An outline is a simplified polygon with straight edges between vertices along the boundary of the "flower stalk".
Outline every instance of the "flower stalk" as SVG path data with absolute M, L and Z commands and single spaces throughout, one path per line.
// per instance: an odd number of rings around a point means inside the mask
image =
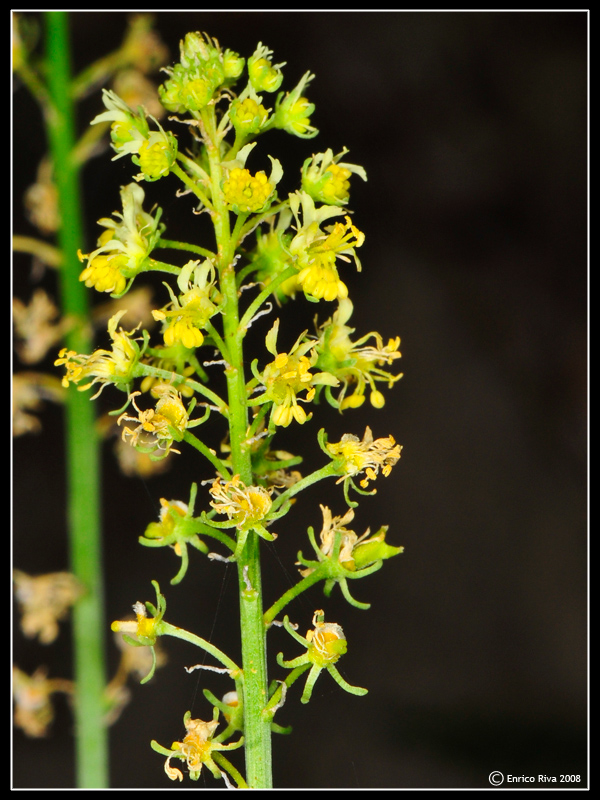
M 128 155 L 139 171 L 121 191 L 123 211 L 99 222 L 104 229 L 93 252 L 79 257 L 86 262 L 78 281 L 121 302 L 144 272 L 164 272 L 168 300 L 149 315 L 160 324 L 157 343 L 148 329 L 119 327 L 125 308 L 114 311 L 107 324 L 112 347 L 87 355 L 66 347 L 55 363 L 66 368 L 63 384 L 76 396 L 97 384 L 95 397 L 108 387 L 126 394 L 115 414 L 123 441 L 155 462 L 174 457 L 189 445 L 216 476 L 191 486 L 188 503 L 161 498 L 160 521 L 149 524 L 139 542 L 147 547 L 173 549 L 181 564 L 171 583 L 180 586 L 192 571 L 187 547 L 192 547 L 208 560 L 237 564 L 241 643 L 241 665 L 208 640 L 165 621 L 166 601 L 154 580 L 157 605 L 134 603 L 135 620 L 115 621 L 112 626 L 133 647 L 150 647 L 153 662 L 142 682 L 150 681 L 158 664 L 155 645 L 159 636 L 175 636 L 213 656 L 222 666 L 199 665 L 189 668 L 229 674 L 236 687 L 220 701 L 206 688 L 202 694 L 213 705 L 212 720 L 184 715 L 185 736 L 168 748 L 153 740 L 150 746 L 166 758 L 165 773 L 172 782 L 185 778 L 174 762 L 182 762 L 195 782 L 204 768 L 227 786 L 272 789 L 272 732 L 290 732 L 274 721 L 297 680 L 307 673 L 300 701 L 308 703 L 321 672 L 326 671 L 342 690 L 359 698 L 368 690 L 347 683 L 335 665 L 349 647 L 340 623 L 325 622 L 325 611 L 318 609 L 304 638 L 286 615 L 282 623 L 275 618 L 300 594 L 321 582 L 326 598 L 337 584 L 349 604 L 364 611 L 370 605 L 353 599 L 346 582 L 374 574 L 389 557 L 402 551 L 384 542 L 386 529 L 359 537 L 348 526 L 354 515 L 349 489 L 362 496 L 376 493 L 369 485 L 380 473 L 387 478 L 402 452 L 391 436 L 375 439 L 369 427 L 361 440 L 351 432 L 330 444 L 323 428 L 316 437 L 326 463 L 306 476 L 291 467 L 300 466 L 303 458 L 275 447 L 280 428 L 310 424 L 316 401 L 323 396 L 336 413 L 361 406 L 368 387 L 373 408 L 381 408 L 385 400 L 375 381 L 391 385 L 400 377 L 383 368 L 399 357 L 397 338 L 385 344 L 376 332 L 352 341 L 347 321 L 352 311 L 343 270 L 362 268 L 356 252 L 366 237 L 351 221 L 347 207 L 351 175 L 367 180 L 363 169 L 328 150 L 305 161 L 299 190 L 282 197 L 277 193 L 284 167 L 270 155 L 271 172 L 251 169 L 256 137 L 276 128 L 306 140 L 319 134 L 310 121 L 315 107 L 304 95 L 314 76 L 307 72 L 292 91 L 280 91 L 285 63 L 273 64 L 272 52 L 261 42 L 247 61 L 205 34 L 189 33 L 180 43 L 180 61 L 165 70 L 168 76 L 157 92 L 165 110 L 189 125 L 195 139 L 191 151 L 140 104 L 135 111 L 115 91 L 103 90 L 104 110 L 91 125 L 109 125 L 114 160 Z M 324 521 L 319 544 L 311 527 L 307 533 L 316 557 L 308 561 L 298 551 L 299 581 L 265 610 L 260 541 L 274 542 L 287 528 L 282 522 L 304 490 L 330 477 L 349 510 L 339 517 L 321 505 Z M 161 209 L 145 212 L 143 183 L 167 178 L 182 183 L 183 193 L 211 218 L 214 240 L 207 245 L 166 239 Z M 305 329 L 290 347 L 278 340 L 284 305 L 297 297 L 312 303 L 337 303 L 337 310 L 311 334 Z M 279 653 L 276 666 L 290 671 L 285 679 L 268 682 L 267 636 L 273 625 L 282 625 L 304 652 L 288 661 Z M 252 359 L 245 334 L 274 311 L 278 314 L 265 334 L 264 350 Z M 202 428 L 215 418 L 226 430 L 218 451 L 207 445 Z M 158 249 L 198 256 L 180 267 L 153 254 Z M 221 751 L 245 748 L 245 776 Z M 223 374 L 226 392 L 210 384 L 215 369 Z M 210 551 L 206 538 L 223 547 L 226 553 Z M 217 733 L 223 715 L 226 727 Z
M 94 408 L 80 392 L 69 392 L 66 400 L 67 504 L 71 567 L 73 573 L 86 588 L 85 594 L 74 607 L 73 622 L 77 783 L 80 789 L 108 787 L 108 745 L 104 714 L 105 659 L 103 643 L 105 634 L 100 513 L 99 441 L 95 430 Z M 88 293 L 79 279 L 80 267 L 76 254 L 83 240 L 79 167 L 74 162 L 74 108 L 69 89 L 71 80 L 70 47 L 67 13 L 55 11 L 45 14 L 48 81 L 50 103 L 46 117 L 51 153 L 58 190 L 60 218 L 69 222 L 59 227 L 58 238 L 63 261 L 58 272 L 63 313 L 78 321 L 66 337 L 67 348 L 85 353 L 92 346 L 87 327 L 90 311 Z

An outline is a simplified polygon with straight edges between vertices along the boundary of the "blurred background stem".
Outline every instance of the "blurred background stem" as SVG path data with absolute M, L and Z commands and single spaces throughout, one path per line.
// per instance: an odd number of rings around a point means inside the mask
M 66 432 L 67 520 L 69 531 L 71 570 L 86 588 L 85 596 L 75 605 L 73 615 L 74 675 L 76 685 L 75 722 L 77 786 L 81 788 L 106 788 L 108 784 L 108 739 L 104 716 L 103 696 L 105 681 L 103 586 L 99 496 L 100 492 L 99 442 L 94 423 L 94 408 L 87 395 L 71 389 L 67 394 L 65 424 Z M 73 156 L 75 143 L 74 108 L 71 90 L 69 23 L 67 12 L 54 11 L 45 13 L 46 62 L 50 103 L 44 108 L 54 177 L 58 191 L 61 224 L 58 233 L 58 244 L 63 256 L 59 277 L 59 291 L 63 315 L 74 318 L 78 322 L 66 336 L 66 347 L 79 353 L 92 352 L 92 343 L 88 297 L 84 284 L 79 281 L 80 266 L 76 251 L 83 246 L 82 203 L 79 181 L 79 166 Z

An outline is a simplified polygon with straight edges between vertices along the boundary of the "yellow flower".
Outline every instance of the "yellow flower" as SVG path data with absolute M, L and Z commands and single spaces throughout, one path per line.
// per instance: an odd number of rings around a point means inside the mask
M 84 269 L 80 275 L 79 280 L 85 282 L 86 287 L 95 289 L 100 292 L 107 292 L 113 294 L 122 294 L 125 290 L 127 283 L 126 277 L 122 274 L 121 269 L 127 266 L 127 259 L 122 255 L 114 255 L 110 256 L 102 255 L 98 255 L 92 258 L 88 256 L 88 266 Z M 81 253 L 80 258 L 86 258 Z
M 376 387 L 376 381 L 386 381 L 389 389 L 403 374 L 394 375 L 382 367 L 401 357 L 399 350 L 400 338 L 390 339 L 385 346 L 379 333 L 372 332 L 354 342 L 349 337 L 355 330 L 345 324 L 352 314 L 353 307 L 351 301 L 346 298 L 339 301 L 338 309 L 328 321 L 320 328 L 317 349 L 319 356 L 317 364 L 337 377 L 341 383 L 341 389 L 337 398 L 340 410 L 359 407 L 365 401 L 364 393 L 368 385 L 371 389 L 370 400 L 372 405 L 377 408 L 382 408 L 386 401 L 383 395 Z M 366 345 L 370 338 L 375 340 L 375 345 Z M 356 387 L 351 395 L 346 394 L 350 387 Z
M 257 133 L 264 126 L 267 121 L 269 114 L 268 110 L 261 104 L 258 96 L 249 96 L 244 99 L 240 98 L 232 102 L 229 112 L 229 116 L 237 134 L 244 136 Z
M 339 161 L 349 151 L 344 147 L 339 154 L 334 156 L 331 149 L 315 155 L 305 161 L 302 170 L 302 189 L 308 193 L 314 200 L 332 205 L 347 204 L 349 197 L 350 178 L 353 173 L 359 175 L 365 182 L 367 178 L 364 168 L 360 166 Z
M 277 319 L 266 338 L 267 349 L 276 357 L 273 361 L 267 364 L 262 375 L 258 376 L 265 387 L 265 392 L 257 398 L 253 399 L 252 403 L 273 402 L 271 420 L 274 425 L 287 427 L 294 418 L 299 424 L 303 424 L 309 417 L 297 401 L 310 402 L 315 397 L 316 385 L 324 384 L 336 386 L 339 381 L 327 372 L 313 373 L 309 371 L 317 359 L 313 341 L 303 341 L 306 331 L 301 335 L 288 353 L 277 353 L 277 339 L 280 321 Z M 306 390 L 305 398 L 298 398 L 298 394 Z M 305 354 L 311 350 L 310 357 Z
M 340 279 L 336 263 L 337 258 L 347 261 L 351 255 L 354 259 L 357 267 L 360 271 L 360 262 L 354 249 L 363 244 L 365 236 L 351 222 L 347 216 L 344 223 L 338 222 L 323 231 L 320 227 L 321 222 L 330 217 L 341 214 L 341 209 L 326 205 L 315 210 L 313 199 L 305 192 L 300 192 L 290 196 L 290 205 L 298 224 L 298 232 L 290 244 L 290 251 L 299 270 L 297 277 L 298 283 L 308 297 L 317 300 L 324 299 L 328 301 L 346 298 L 349 293 L 346 284 Z M 301 226 L 298 213 L 301 204 L 303 223 Z
M 147 113 L 142 109 L 136 114 L 115 92 L 104 89 L 102 98 L 107 111 L 96 116 L 90 124 L 95 124 L 107 121 L 111 122 L 111 135 L 112 145 L 117 154 L 113 160 L 129 154 L 135 164 L 141 167 L 142 171 L 135 179 L 153 181 L 168 173 L 177 156 L 177 140 L 171 133 L 165 132 L 156 118 L 151 117 L 158 127 L 158 131 L 150 131 L 147 119 Z
M 134 277 L 141 269 L 164 229 L 159 223 L 161 212 L 159 208 L 154 217 L 142 209 L 145 196 L 144 189 L 134 182 L 121 188 L 122 212 L 114 212 L 115 219 L 103 218 L 98 221 L 106 229 L 98 239 L 98 248 L 89 254 L 79 254 L 80 260 L 87 259 L 87 266 L 78 277 L 88 288 L 94 287 L 99 291 L 119 295 L 125 291 L 128 279 Z
M 323 516 L 323 526 L 320 534 L 321 544 L 320 551 L 324 557 L 328 557 L 332 554 L 336 538 L 336 534 L 340 533 L 340 540 L 338 562 L 344 565 L 346 569 L 353 569 L 352 551 L 359 539 L 355 532 L 344 527 L 354 519 L 354 512 L 351 508 L 342 516 L 333 517 L 330 510 L 327 506 L 320 505 Z M 300 570 L 300 574 L 305 577 L 313 572 L 315 568 L 309 568 L 304 570 Z
M 133 606 L 134 613 L 136 614 L 136 621 L 131 620 L 115 621 L 111 624 L 111 630 L 115 632 L 133 634 L 141 640 L 148 639 L 156 639 L 155 626 L 159 619 L 148 617 L 146 608 L 144 604 L 138 601 Z
M 309 661 L 321 668 L 334 663 L 339 660 L 340 656 L 345 654 L 347 650 L 347 642 L 342 627 L 336 623 L 324 623 L 324 611 L 318 609 L 313 616 L 314 629 L 308 631 L 305 639 L 309 642 L 308 655 Z
M 341 458 L 341 468 L 342 475 L 337 483 L 364 472 L 366 476 L 360 482 L 361 487 L 366 488 L 369 482 L 376 479 L 380 469 L 385 477 L 389 476 L 392 468 L 399 460 L 402 447 L 396 443 L 392 436 L 374 440 L 371 429 L 367 426 L 362 441 L 352 434 L 344 434 L 339 443 L 328 443 L 326 447 L 330 454 L 337 458 Z
M 93 379 L 88 383 L 77 387 L 79 391 L 85 391 L 96 383 L 101 383 L 100 389 L 94 397 L 98 396 L 106 384 L 112 384 L 124 389 L 132 382 L 133 370 L 139 361 L 140 349 L 135 339 L 131 339 L 132 330 L 128 333 L 120 329 L 116 329 L 119 319 L 127 312 L 121 310 L 111 317 L 108 324 L 108 332 L 112 340 L 112 352 L 100 349 L 90 355 L 78 354 L 64 347 L 59 353 L 59 358 L 54 362 L 55 366 L 65 365 L 67 371 L 62 381 L 62 385 L 67 388 L 70 382 L 77 384 L 83 380 Z
M 285 130 L 289 133 L 304 138 L 312 138 L 318 134 L 318 130 L 310 124 L 310 117 L 315 109 L 315 105 L 308 100 L 303 94 L 304 90 L 315 76 L 307 71 L 293 90 L 285 94 L 281 93 L 277 99 L 275 113 L 273 119 L 273 127 Z
M 325 623 L 323 610 L 316 610 L 313 619 L 313 629 L 308 631 L 306 637 L 300 636 L 289 623 L 289 617 L 285 617 L 283 623 L 285 628 L 290 635 L 306 648 L 306 652 L 294 659 L 287 661 L 283 659 L 282 653 L 278 654 L 277 661 L 280 666 L 292 669 L 306 665 L 310 665 L 310 669 L 301 699 L 302 704 L 309 702 L 316 681 L 322 670 L 326 669 L 339 686 L 350 693 L 360 696 L 367 693 L 366 689 L 349 685 L 342 677 L 335 666 L 340 657 L 347 652 L 347 642 L 343 629 L 336 623 Z
M 214 283 L 214 267 L 207 259 L 202 265 L 197 261 L 190 261 L 182 269 L 178 279 L 178 285 L 182 293 L 177 299 L 168 286 L 172 301 L 164 309 L 152 311 L 154 319 L 167 322 L 162 332 L 166 347 L 179 343 L 190 350 L 201 346 L 204 340 L 204 336 L 201 330 L 216 312 L 219 296 Z
M 164 498 L 160 498 L 161 509 L 159 516 L 160 522 L 151 522 L 147 527 L 144 535 L 148 538 L 156 539 L 169 537 L 173 532 L 178 518 L 185 518 L 188 511 L 188 505 L 180 501 L 168 501 Z
M 139 151 L 139 165 L 144 176 L 154 179 L 161 177 L 168 174 L 175 160 L 175 154 L 172 146 L 167 136 L 158 132 L 152 132 L 147 140 L 144 141 Z
M 151 453 L 154 458 L 163 458 L 170 452 L 180 452 L 172 447 L 174 439 L 180 442 L 189 423 L 188 415 L 180 395 L 172 385 L 160 384 L 152 388 L 151 394 L 159 398 L 154 409 L 140 410 L 134 399 L 142 393 L 134 392 L 129 396 L 133 406 L 138 413 L 137 417 L 130 416 L 126 411 L 117 420 L 118 424 L 127 421 L 138 423 L 135 428 L 124 427 L 122 435 L 123 441 L 129 441 L 131 445 L 145 452 Z
M 265 46 L 259 43 L 254 53 L 248 60 L 248 72 L 251 85 L 257 91 L 275 92 L 281 85 L 283 78 L 281 67 L 285 66 L 285 62 L 274 65 L 271 62 L 272 51 Z
M 256 212 L 262 209 L 273 192 L 275 187 L 269 180 L 265 172 L 261 170 L 253 176 L 248 169 L 235 167 L 229 174 L 223 185 L 224 198 L 226 203 L 235 210 L 237 209 L 241 212 Z
M 243 745 L 243 737 L 237 742 L 224 744 L 213 739 L 218 723 L 219 710 L 215 706 L 212 720 L 208 722 L 191 718 L 191 712 L 186 712 L 184 719 L 186 734 L 181 742 L 175 741 L 169 750 L 152 741 L 151 746 L 155 751 L 167 756 L 165 764 L 165 772 L 171 780 L 183 781 L 183 773 L 178 769 L 170 766 L 170 762 L 173 757 L 185 761 L 191 780 L 198 780 L 204 765 L 210 771 L 215 778 L 224 778 L 228 787 L 231 786 L 225 772 L 219 768 L 212 756 L 213 751 L 233 750 Z
M 213 498 L 211 505 L 218 513 L 225 514 L 234 522 L 236 527 L 240 529 L 248 529 L 264 520 L 270 510 L 272 503 L 269 491 L 261 486 L 246 486 L 240 479 L 239 475 L 235 475 L 231 481 L 223 482 L 221 478 L 217 477 L 210 488 L 210 493 Z

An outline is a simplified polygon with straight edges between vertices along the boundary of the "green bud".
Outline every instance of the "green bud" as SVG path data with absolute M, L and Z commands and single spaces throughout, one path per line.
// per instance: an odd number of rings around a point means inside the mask
M 276 65 L 272 65 L 270 57 L 273 54 L 271 50 L 259 43 L 254 53 L 248 60 L 248 73 L 252 87 L 258 92 L 262 91 L 271 92 L 277 91 L 281 85 L 283 77 L 280 67 L 284 66 L 285 62 Z
M 402 553 L 405 549 L 402 547 L 395 547 L 388 545 L 385 541 L 385 535 L 389 526 L 383 526 L 375 536 L 368 540 L 358 545 L 353 549 L 352 554 L 355 565 L 358 570 L 368 566 L 378 561 L 387 559 Z
M 223 67 L 226 80 L 227 79 L 235 79 L 239 78 L 244 68 L 245 63 L 245 59 L 241 57 L 234 51 L 227 49 L 223 55 Z

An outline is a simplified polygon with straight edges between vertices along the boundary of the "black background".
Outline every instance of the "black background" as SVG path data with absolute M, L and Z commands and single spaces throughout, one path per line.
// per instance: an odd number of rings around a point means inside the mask
M 342 415 L 322 404 L 309 424 L 282 432 L 280 446 L 306 455 L 305 471 L 323 464 L 315 433 L 324 425 L 334 441 L 342 432 L 392 434 L 404 447 L 401 461 L 357 510 L 356 532 L 389 523 L 388 540 L 406 550 L 374 576 L 351 585 L 356 598 L 373 603 L 369 612 L 348 607 L 336 589 L 328 601 L 316 586 L 289 610 L 304 632 L 316 607 L 344 626 L 350 648 L 340 667 L 348 682 L 370 688 L 364 699 L 345 694 L 323 673 L 309 706 L 302 706 L 295 686 L 279 718 L 295 732 L 274 738 L 274 785 L 295 788 L 486 788 L 492 770 L 514 775 L 581 775 L 585 786 L 587 763 L 587 16 L 585 12 L 437 13 L 433 12 L 159 12 L 155 25 L 176 61 L 179 41 L 188 30 L 202 30 L 247 57 L 262 40 L 286 66 L 284 88 L 291 89 L 307 69 L 317 74 L 309 92 L 320 137 L 308 142 L 275 132 L 256 147 L 281 158 L 292 191 L 303 159 L 326 147 L 351 149 L 346 159 L 366 167 L 368 184 L 354 178 L 351 200 L 355 223 L 366 234 L 360 275 L 348 264 L 343 273 L 356 307 L 352 322 L 360 335 L 376 328 L 385 337 L 402 336 L 402 378 L 380 412 L 368 406 Z M 160 497 L 186 500 L 190 481 L 211 477 L 204 463 L 184 452 L 167 474 L 145 481 L 121 476 L 108 444 L 103 459 L 107 632 L 111 673 L 118 662 L 107 624 L 127 614 L 136 600 L 154 600 L 151 579 L 158 580 L 168 599 L 167 619 L 209 638 L 236 658 L 239 651 L 234 569 L 191 554 L 191 571 L 180 586 L 168 586 L 178 561 L 170 551 L 141 548 L 136 539 L 158 512 Z M 181 737 L 183 713 L 207 719 L 211 712 L 200 690 L 208 685 L 218 696 L 230 688 L 226 678 L 182 669 L 200 660 L 191 645 L 168 641 L 169 662 L 146 687 L 132 685 L 134 698 L 110 732 L 112 788 L 171 788 L 160 756 L 149 749 L 151 737 L 166 745 Z M 32 574 L 65 569 L 67 562 L 61 409 L 47 406 L 40 435 L 22 437 L 14 443 L 14 565 Z M 18 788 L 70 788 L 75 784 L 70 712 L 61 697 L 49 739 L 30 740 L 15 730 L 13 783 Z M 309 554 L 306 526 L 320 527 L 319 501 L 343 514 L 342 488 L 329 484 L 305 493 L 278 530 L 277 543 L 263 547 L 266 603 L 287 589 L 298 549 Z M 16 233 L 34 233 L 22 214 L 21 198 L 45 149 L 39 111 L 18 81 L 14 97 L 14 225 Z M 85 167 L 87 248 L 101 231 L 94 222 L 119 207 L 118 188 L 135 173 L 127 157 L 112 163 L 108 151 Z M 118 46 L 125 28 L 124 13 L 72 13 L 76 69 Z M 71 676 L 68 624 L 55 644 L 45 647 L 15 634 L 14 661 L 28 672 L 43 662 L 54 676 Z M 160 200 L 169 237 L 198 236 L 190 198 L 175 199 L 176 179 L 144 184 L 150 203 Z M 282 342 L 289 347 L 301 330 L 311 327 L 316 307 L 299 298 L 287 308 Z M 28 257 L 15 257 L 15 293 L 27 301 L 36 285 Z M 279 677 L 275 653 L 298 654 L 286 633 L 275 630 L 270 645 L 272 677 Z M 102 107 L 97 93 L 80 107 L 81 130 Z M 262 358 L 270 318 L 256 322 L 256 354 Z M 108 389 L 98 403 L 103 410 L 122 404 Z M 40 284 L 53 291 L 53 275 L 45 275 Z M 333 306 L 319 305 L 321 320 Z

